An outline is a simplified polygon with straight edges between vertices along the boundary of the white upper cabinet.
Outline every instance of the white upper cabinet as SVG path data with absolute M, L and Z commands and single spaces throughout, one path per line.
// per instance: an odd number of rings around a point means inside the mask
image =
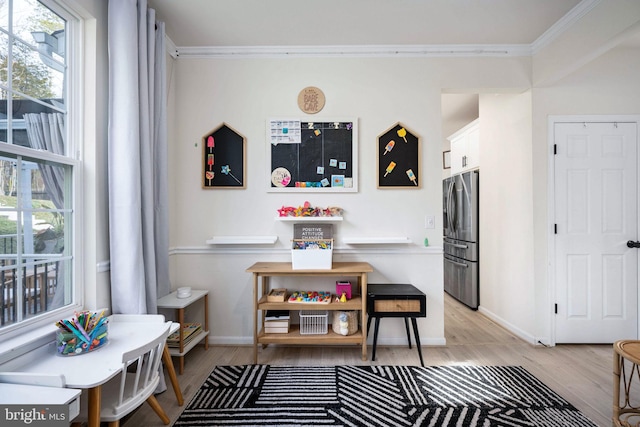
M 451 144 L 451 175 L 466 171 L 479 168 L 479 119 L 476 119 L 452 135 L 447 138 Z

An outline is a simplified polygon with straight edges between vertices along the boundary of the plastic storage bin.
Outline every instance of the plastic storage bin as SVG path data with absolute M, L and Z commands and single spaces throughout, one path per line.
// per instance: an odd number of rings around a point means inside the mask
M 328 311 L 301 310 L 299 314 L 300 318 L 300 334 L 328 334 Z

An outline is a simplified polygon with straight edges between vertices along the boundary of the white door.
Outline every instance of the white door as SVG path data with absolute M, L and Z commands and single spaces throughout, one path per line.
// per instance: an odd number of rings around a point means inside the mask
M 554 123 L 556 153 L 554 157 L 555 205 L 555 249 L 556 343 L 611 343 L 619 339 L 638 339 L 638 249 L 627 247 L 627 241 L 638 241 L 638 216 L 637 137 L 636 123 Z

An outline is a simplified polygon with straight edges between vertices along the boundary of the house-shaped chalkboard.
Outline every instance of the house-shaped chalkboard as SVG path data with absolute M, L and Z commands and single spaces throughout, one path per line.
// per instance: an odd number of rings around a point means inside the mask
M 202 188 L 208 189 L 217 188 L 245 188 L 245 139 L 246 138 L 224 123 L 204 136 L 202 139 L 203 153 L 202 162 L 203 167 L 201 176 Z
M 420 177 L 420 167 L 419 163 L 420 155 L 420 137 L 399 122 L 377 137 L 377 162 L 378 188 L 420 188 L 421 184 Z

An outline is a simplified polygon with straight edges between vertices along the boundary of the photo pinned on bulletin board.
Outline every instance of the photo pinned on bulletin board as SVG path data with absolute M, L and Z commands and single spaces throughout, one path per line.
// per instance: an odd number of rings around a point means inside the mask
M 401 123 L 397 123 L 377 137 L 377 166 L 378 188 L 420 188 L 421 184 L 420 177 L 420 167 L 419 163 L 420 155 L 420 137 Z
M 245 174 L 245 138 L 240 134 L 223 122 L 223 124 L 211 131 L 202 138 L 203 154 L 203 168 L 201 177 L 202 189 L 227 188 L 245 188 L 244 178 Z
M 268 192 L 357 192 L 357 120 L 322 120 L 306 121 L 294 118 L 268 119 L 267 126 L 269 186 Z

